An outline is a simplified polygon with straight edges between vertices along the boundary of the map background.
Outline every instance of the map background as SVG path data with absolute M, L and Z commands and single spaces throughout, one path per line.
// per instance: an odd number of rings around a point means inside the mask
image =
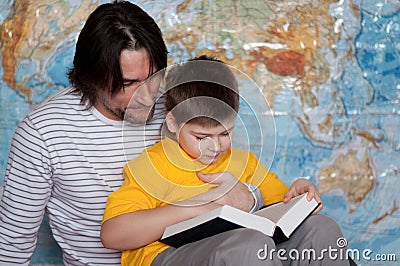
M 260 92 L 243 92 L 259 114 L 264 134 L 262 142 L 257 134 L 258 124 L 247 124 L 251 148 L 288 184 L 298 177 L 308 178 L 320 186 L 325 207 L 323 211 L 338 221 L 351 249 L 370 249 L 376 254 L 396 254 L 399 261 L 400 231 L 399 226 L 400 218 L 397 198 L 399 194 L 400 124 L 400 5 L 399 1 L 320 1 L 305 0 L 301 1 L 135 1 L 153 16 L 162 29 L 170 54 L 170 64 L 182 61 L 201 53 L 213 54 L 247 74 L 260 87 Z M 103 1 L 54 1 L 2 0 L 0 4 L 1 43 L 0 92 L 1 153 L 0 162 L 0 176 L 4 176 L 10 142 L 17 125 L 31 109 L 45 98 L 68 84 L 65 73 L 71 65 L 76 37 L 88 13 Z M 45 221 L 39 236 L 39 244 L 32 263 L 60 263 L 60 253 L 49 235 L 49 230 Z M 275 128 L 264 124 L 272 119 L 261 101 L 260 93 L 264 94 L 272 110 Z M 360 260 L 359 265 L 388 265 L 384 262 Z M 242 103 L 240 114 L 244 117 L 253 115 Z M 241 146 L 242 140 L 238 139 L 236 145 Z M 274 152 L 268 152 L 275 146 Z

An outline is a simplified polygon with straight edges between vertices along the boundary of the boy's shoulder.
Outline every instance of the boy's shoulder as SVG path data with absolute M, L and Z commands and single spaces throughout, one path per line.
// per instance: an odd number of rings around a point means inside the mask
M 155 143 L 149 147 L 144 150 L 143 151 L 140 156 L 149 158 L 153 160 L 154 159 L 160 159 L 165 158 L 165 154 L 163 140 L 162 140 Z
M 231 148 L 231 153 L 229 157 L 229 166 L 233 169 L 240 169 L 238 170 L 242 171 L 245 169 L 249 171 L 254 171 L 259 168 L 263 166 L 263 165 L 259 159 L 258 159 L 257 155 L 252 152 L 248 150 L 239 149 L 235 148 Z
M 165 158 L 165 154 L 163 150 L 163 142 L 162 140 L 158 142 L 145 149 L 136 157 L 128 161 L 127 165 L 132 166 L 142 163 L 145 161 L 162 160 Z
M 247 158 L 253 160 L 258 160 L 257 156 L 252 152 L 250 150 L 246 150 L 232 147 L 231 150 L 231 152 L 233 159 L 243 159 Z

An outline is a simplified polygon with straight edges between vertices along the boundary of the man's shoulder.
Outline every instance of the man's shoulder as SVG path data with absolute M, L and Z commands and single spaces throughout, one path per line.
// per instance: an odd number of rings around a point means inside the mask
M 20 124 L 18 128 L 25 128 L 29 129 L 35 128 L 43 134 L 47 132 L 54 132 L 69 131 L 66 129 L 71 129 L 75 127 L 83 127 L 88 126 L 90 122 L 94 120 L 93 116 L 90 111 L 86 107 L 86 105 L 81 104 L 81 96 L 71 88 L 65 88 L 45 100 L 40 104 L 34 107 L 31 111 Z
M 47 120 L 60 119 L 73 115 L 80 115 L 87 109 L 86 105 L 81 103 L 81 95 L 72 88 L 70 87 L 61 90 L 45 99 L 45 100 L 33 108 L 31 112 L 26 117 L 33 122 L 36 120 L 43 121 L 44 117 Z
M 43 113 L 48 113 L 55 110 L 65 113 L 71 110 L 77 109 L 81 110 L 86 108 L 85 105 L 81 104 L 81 97 L 80 93 L 75 91 L 74 87 L 69 87 L 63 89 L 52 95 L 47 98 L 39 104 L 35 106 L 29 115 L 30 117 L 34 117 L 35 115 L 39 115 Z

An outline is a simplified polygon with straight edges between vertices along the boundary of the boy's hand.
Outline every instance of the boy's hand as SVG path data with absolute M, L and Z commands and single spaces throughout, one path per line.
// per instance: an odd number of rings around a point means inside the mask
M 293 197 L 306 193 L 308 193 L 307 198 L 309 201 L 313 198 L 315 198 L 317 202 L 321 202 L 320 206 L 314 211 L 314 215 L 315 214 L 321 210 L 322 210 L 323 206 L 322 201 L 320 197 L 320 194 L 316 186 L 310 181 L 306 179 L 301 178 L 297 180 L 290 186 L 290 187 L 288 192 L 285 195 L 283 201 L 286 202 L 290 201 Z
M 218 173 L 210 174 L 204 174 L 198 171 L 197 175 L 203 182 L 211 184 L 216 184 L 218 186 L 196 197 L 200 197 L 202 200 L 211 201 L 218 204 L 223 205 L 229 205 L 247 212 L 251 210 L 254 205 L 254 198 L 247 186 L 238 181 L 231 173 L 227 172 Z

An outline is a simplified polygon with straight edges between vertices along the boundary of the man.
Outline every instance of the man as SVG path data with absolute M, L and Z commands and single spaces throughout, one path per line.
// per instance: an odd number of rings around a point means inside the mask
M 145 148 L 159 140 L 160 129 L 165 117 L 161 104 L 154 106 L 154 99 L 157 93 L 157 86 L 138 87 L 154 73 L 167 66 L 167 51 L 160 30 L 153 19 L 140 8 L 128 2 L 117 2 L 100 5 L 89 17 L 78 38 L 73 66 L 68 76 L 73 87 L 62 90 L 48 99 L 27 115 L 16 130 L 11 146 L 5 179 L 4 191 L 0 207 L 0 265 L 11 264 L 28 265 L 37 240 L 37 234 L 45 211 L 55 239 L 63 250 L 63 260 L 66 265 L 120 265 L 120 251 L 103 248 L 100 239 L 100 228 L 106 201 L 109 194 L 119 188 L 122 182 L 122 170 L 127 160 L 134 158 Z M 260 195 L 258 190 L 252 191 L 242 183 L 238 183 L 231 191 L 217 201 L 221 204 L 229 204 L 247 211 L 258 208 L 262 203 L 262 198 L 257 201 L 252 195 Z M 123 118 L 135 125 L 124 127 Z M 129 136 L 129 145 L 123 146 L 123 139 Z

